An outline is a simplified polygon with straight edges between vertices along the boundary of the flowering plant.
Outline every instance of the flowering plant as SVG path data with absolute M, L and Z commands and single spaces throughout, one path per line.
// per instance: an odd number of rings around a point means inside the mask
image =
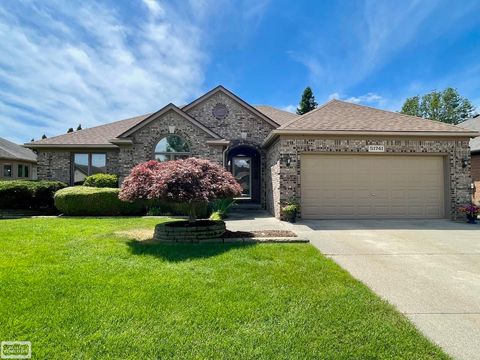
M 123 183 L 119 196 L 120 200 L 131 201 L 142 199 L 156 199 L 187 203 L 190 210 L 190 222 L 194 222 L 196 218 L 195 209 L 198 204 L 208 202 L 220 198 L 233 198 L 241 195 L 242 189 L 231 173 L 221 166 L 209 161 L 195 158 L 190 158 L 173 161 L 160 162 L 153 160 L 135 166 Z
M 479 213 L 480 215 L 480 207 L 477 206 L 473 204 L 469 204 L 471 205 L 466 205 L 459 207 L 459 211 L 467 214 L 473 216 L 478 216 Z

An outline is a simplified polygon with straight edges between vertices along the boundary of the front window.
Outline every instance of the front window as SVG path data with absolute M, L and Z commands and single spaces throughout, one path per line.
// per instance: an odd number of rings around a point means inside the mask
M 73 175 L 72 177 L 74 185 L 81 185 L 84 181 L 87 176 L 92 175 L 98 173 L 106 173 L 106 154 L 92 153 L 75 153 L 73 156 Z
M 171 160 L 184 159 L 190 157 L 190 149 L 188 144 L 184 139 L 177 135 L 168 135 L 159 141 L 155 148 L 155 159 L 161 162 Z
M 18 176 L 20 178 L 28 178 L 29 176 L 29 169 L 28 165 L 19 164 L 17 169 L 18 171 L 17 177 Z
M 3 168 L 3 176 L 6 177 L 12 177 L 12 165 L 4 165 Z

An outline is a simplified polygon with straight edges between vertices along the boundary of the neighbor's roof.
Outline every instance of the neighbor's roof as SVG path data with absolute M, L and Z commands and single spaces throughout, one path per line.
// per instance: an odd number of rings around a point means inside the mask
M 283 125 L 278 129 L 299 130 L 317 130 L 340 131 L 397 132 L 449 132 L 458 133 L 465 132 L 465 130 L 453 125 L 389 111 L 374 108 L 334 99 L 316 109 L 309 112 Z
M 279 124 L 282 125 L 294 119 L 299 117 L 299 115 L 267 105 L 254 105 L 253 107 L 255 108 L 259 111 Z
M 467 120 L 459 124 L 458 127 L 459 127 L 476 131 L 480 131 L 480 116 L 478 115 L 475 117 Z M 470 141 L 470 147 L 472 152 L 475 152 L 480 151 L 480 136 L 479 136 L 471 140 Z
M 109 140 L 115 139 L 120 135 L 136 125 L 152 114 L 143 115 L 114 122 L 107 124 L 81 130 L 53 137 L 40 140 L 25 144 L 26 146 L 35 145 L 46 146 L 50 145 L 54 146 L 68 146 L 72 147 L 77 146 L 106 146 L 115 147 Z
M 0 138 L 0 159 L 17 160 L 22 160 L 30 162 L 36 162 L 37 160 L 36 154 L 32 151 L 14 143 L 7 140 L 3 138 Z

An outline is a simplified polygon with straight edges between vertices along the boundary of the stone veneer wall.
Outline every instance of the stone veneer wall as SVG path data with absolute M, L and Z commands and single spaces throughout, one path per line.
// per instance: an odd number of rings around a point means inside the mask
M 266 176 L 265 180 L 266 188 L 266 208 L 270 213 L 275 214 L 276 217 L 280 217 L 280 141 L 278 140 L 269 147 L 266 157 Z
M 385 145 L 385 153 L 402 153 L 406 154 L 417 153 L 433 153 L 446 154 L 448 160 L 447 173 L 450 184 L 446 183 L 451 198 L 446 200 L 449 204 L 452 218 L 457 219 L 457 207 L 470 201 L 471 168 L 469 165 L 463 169 L 462 160 L 470 157 L 469 144 L 469 139 L 448 139 L 382 138 L 336 138 L 290 137 L 282 136 L 277 144 L 278 150 L 270 148 L 268 153 L 272 153 L 272 159 L 290 155 L 291 163 L 289 167 L 279 160 L 280 179 L 278 187 L 275 180 L 270 180 L 273 184 L 273 198 L 278 197 L 279 201 L 275 200 L 273 213 L 276 217 L 280 218 L 280 205 L 290 200 L 294 199 L 301 204 L 301 180 L 300 176 L 301 162 L 300 154 L 305 152 L 324 153 L 367 153 L 368 145 L 376 144 Z
M 261 145 L 267 136 L 275 127 L 254 114 L 234 100 L 220 91 L 207 98 L 187 111 L 188 114 L 199 121 L 213 131 L 228 140 L 241 139 L 241 133 L 246 132 L 248 141 L 257 145 Z M 228 113 L 225 119 L 219 120 L 214 117 L 212 111 L 216 104 L 223 104 L 228 108 Z
M 44 150 L 42 149 L 37 151 L 37 160 L 38 164 L 37 171 L 37 178 L 40 180 L 56 180 L 65 182 L 70 185 L 71 176 L 72 157 L 74 153 L 106 153 L 107 157 L 107 172 L 117 174 L 118 172 L 118 150 L 92 149 L 75 149 L 58 151 L 56 150 Z

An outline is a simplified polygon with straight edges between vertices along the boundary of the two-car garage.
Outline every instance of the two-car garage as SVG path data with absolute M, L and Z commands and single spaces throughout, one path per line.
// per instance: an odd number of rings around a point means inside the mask
M 301 174 L 300 178 L 302 219 L 348 219 L 391 218 L 445 218 L 445 186 L 446 182 L 444 168 L 445 159 L 442 155 L 360 154 L 350 154 L 300 154 Z

